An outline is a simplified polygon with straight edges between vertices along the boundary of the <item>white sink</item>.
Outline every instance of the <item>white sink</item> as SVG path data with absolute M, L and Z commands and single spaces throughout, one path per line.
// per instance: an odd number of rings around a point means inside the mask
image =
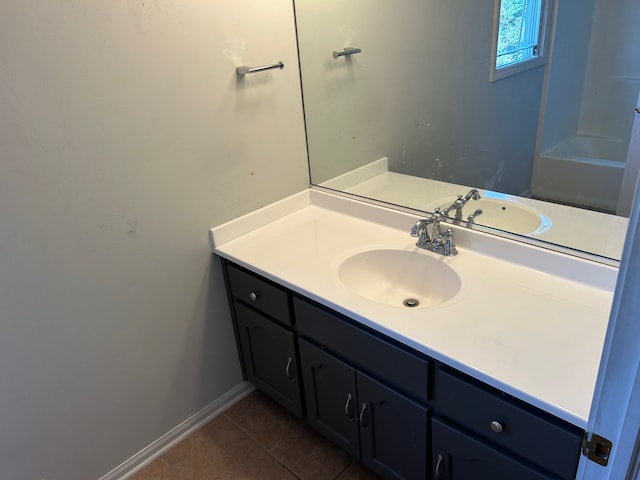
M 423 308 L 438 305 L 451 299 L 460 291 L 461 279 L 454 270 L 443 262 L 448 258 L 425 252 L 390 249 L 377 249 L 358 253 L 343 261 L 338 270 L 339 279 L 349 289 L 360 296 L 379 303 L 404 308 Z
M 473 214 L 477 209 L 481 209 L 483 213 L 476 217 L 473 223 L 523 235 L 528 235 L 540 233 L 550 228 L 551 223 L 549 219 L 539 211 L 532 207 L 504 199 L 498 198 L 488 198 L 484 197 L 476 201 L 471 200 L 462 208 L 462 220 L 466 221 L 469 215 Z M 451 200 L 437 205 L 442 211 L 451 205 Z M 449 217 L 454 217 L 455 213 L 453 210 L 449 213 Z

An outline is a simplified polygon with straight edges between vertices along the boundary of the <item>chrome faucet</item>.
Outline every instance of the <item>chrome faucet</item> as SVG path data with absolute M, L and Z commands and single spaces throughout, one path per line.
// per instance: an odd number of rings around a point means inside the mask
M 440 223 L 446 217 L 440 209 L 436 208 L 429 218 L 418 220 L 411 230 L 410 234 L 414 237 L 418 237 L 416 244 L 419 248 L 427 249 L 445 256 L 452 256 L 458 254 L 453 237 L 453 228 L 448 228 L 443 233 Z M 431 235 L 429 235 L 428 229 L 431 224 L 432 230 Z
M 461 195 L 457 195 L 456 201 L 455 199 L 452 204 L 443 211 L 444 216 L 448 216 L 449 211 L 455 210 L 455 220 L 462 220 L 462 209 L 470 199 L 477 200 L 481 198 L 480 194 L 478 190 L 474 188 L 469 191 L 465 196 Z

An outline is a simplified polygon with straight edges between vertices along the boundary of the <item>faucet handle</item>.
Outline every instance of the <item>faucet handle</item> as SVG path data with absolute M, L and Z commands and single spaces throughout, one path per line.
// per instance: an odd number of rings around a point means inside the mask
M 482 209 L 476 209 L 473 213 L 468 216 L 467 221 L 468 222 L 470 223 L 474 223 L 475 219 L 484 212 L 483 211 Z
M 452 256 L 458 253 L 453 237 L 453 233 L 454 229 L 452 228 L 448 228 L 444 234 L 445 239 L 442 245 L 443 249 L 443 255 L 448 256 Z

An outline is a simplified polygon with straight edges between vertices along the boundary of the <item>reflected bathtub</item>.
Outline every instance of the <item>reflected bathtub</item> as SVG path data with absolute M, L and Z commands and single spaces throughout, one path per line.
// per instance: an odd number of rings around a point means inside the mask
M 588 135 L 574 135 L 542 153 L 535 159 L 532 180 L 532 190 L 534 197 L 582 207 L 611 212 L 616 210 L 622 178 L 624 173 L 627 146 L 621 139 Z

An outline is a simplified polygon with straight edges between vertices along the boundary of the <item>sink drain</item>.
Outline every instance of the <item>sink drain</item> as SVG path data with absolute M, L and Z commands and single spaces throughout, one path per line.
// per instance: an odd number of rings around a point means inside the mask
M 403 300 L 403 305 L 410 308 L 416 307 L 419 305 L 419 301 L 416 299 L 410 298 Z

